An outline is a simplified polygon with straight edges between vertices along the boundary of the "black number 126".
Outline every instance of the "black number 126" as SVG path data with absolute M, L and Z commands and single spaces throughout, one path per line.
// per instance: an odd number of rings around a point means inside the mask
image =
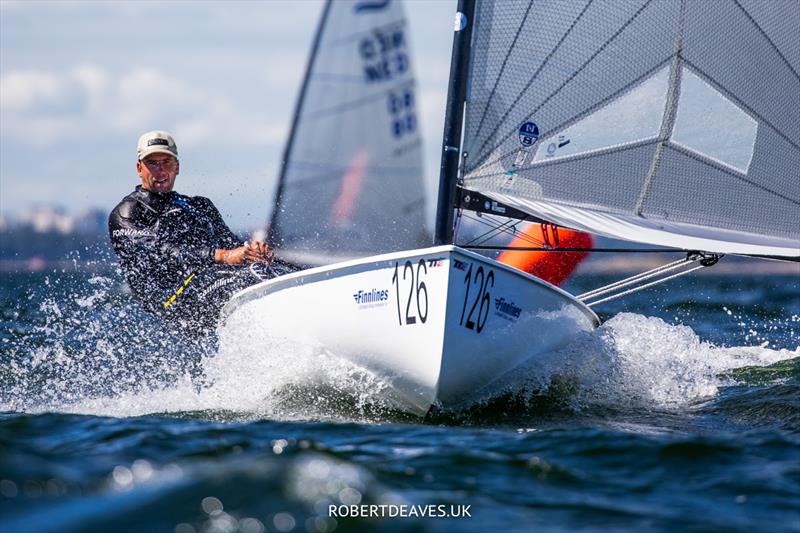
M 413 263 L 409 260 L 406 261 L 402 270 L 402 280 L 404 286 L 407 279 L 410 278 L 408 286 L 408 296 L 406 302 L 404 316 L 401 312 L 401 298 L 400 287 L 401 283 L 399 262 L 396 262 L 392 282 L 395 286 L 396 290 L 397 312 L 398 320 L 400 325 L 412 325 L 417 323 L 417 317 L 421 323 L 425 323 L 428 315 L 428 293 L 426 285 L 422 280 L 422 276 L 427 274 L 427 267 L 424 259 L 420 259 L 417 264 L 415 269 Z M 413 300 L 416 302 L 416 316 L 411 309 Z

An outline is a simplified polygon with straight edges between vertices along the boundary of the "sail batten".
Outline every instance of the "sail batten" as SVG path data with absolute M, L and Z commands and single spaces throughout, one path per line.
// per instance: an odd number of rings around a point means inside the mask
M 327 115 L 336 115 L 362 107 L 373 105 L 378 101 L 384 100 L 393 93 L 392 91 L 407 89 L 413 90 L 415 83 L 412 79 L 407 82 L 397 84 L 391 89 L 380 93 L 372 94 L 341 102 L 333 106 L 314 109 L 304 110 L 300 116 L 301 119 L 308 118 L 317 118 Z M 332 81 L 332 78 L 327 78 L 326 81 Z M 363 84 L 363 78 L 360 83 Z
M 601 235 L 652 244 L 725 253 L 800 257 L 800 43 L 796 36 L 800 21 L 800 2 L 784 0 L 762 3 L 743 0 L 692 2 L 681 0 L 592 0 L 582 3 L 542 0 L 528 17 L 519 3 L 478 0 L 463 149 L 468 153 L 462 177 L 463 186 L 535 216 Z

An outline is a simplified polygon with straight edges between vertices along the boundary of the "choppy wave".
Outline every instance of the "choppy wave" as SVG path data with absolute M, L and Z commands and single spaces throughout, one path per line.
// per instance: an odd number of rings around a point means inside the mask
M 113 277 L 93 276 L 80 283 L 63 275 L 54 281 L 47 277 L 25 297 L 37 302 L 35 316 L 3 341 L 11 362 L 1 370 L 0 410 L 24 412 L 61 412 L 116 416 L 135 416 L 154 413 L 196 413 L 227 419 L 269 418 L 273 419 L 362 420 L 403 419 L 385 402 L 388 384 L 377 375 L 321 347 L 276 338 L 243 324 L 230 324 L 219 331 L 219 345 L 186 340 L 169 332 L 155 319 L 141 312 Z M 501 409 L 533 414 L 552 409 L 580 410 L 595 408 L 666 409 L 692 406 L 717 397 L 722 389 L 738 384 L 756 384 L 753 375 L 779 385 L 781 375 L 756 371 L 775 364 L 800 359 L 800 348 L 774 350 L 763 340 L 759 346 L 721 347 L 702 340 L 691 328 L 634 313 L 618 313 L 595 331 L 578 336 L 573 343 L 549 356 L 532 360 L 522 369 L 488 387 L 477 405 L 462 406 L 461 412 L 472 413 L 488 406 L 489 416 Z M 747 324 L 746 335 L 755 335 L 754 326 Z
M 560 414 L 608 411 L 637 412 L 681 410 L 701 408 L 720 397 L 721 392 L 730 387 L 777 386 L 787 380 L 800 381 L 800 348 L 774 350 L 764 346 L 721 347 L 702 341 L 690 327 L 670 324 L 662 319 L 630 313 L 619 313 L 594 331 L 582 334 L 566 347 L 545 357 L 537 358 L 486 389 L 481 400 L 474 405 L 439 413 L 445 420 L 487 422 L 506 415 L 518 420 L 521 413 L 543 416 L 556 412 Z

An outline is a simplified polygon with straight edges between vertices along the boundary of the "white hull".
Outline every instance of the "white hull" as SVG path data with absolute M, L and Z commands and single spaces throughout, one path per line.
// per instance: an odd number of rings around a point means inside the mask
M 454 246 L 442 246 L 376 256 L 298 272 L 276 278 L 241 291 L 223 309 L 223 318 L 270 331 L 270 336 L 323 346 L 328 350 L 374 372 L 392 386 L 386 400 L 403 411 L 423 417 L 436 402 L 443 407 L 457 406 L 478 398 L 485 387 L 536 355 L 550 352 L 568 343 L 578 332 L 590 330 L 600 322 L 595 314 L 586 306 L 559 288 L 498 262 Z

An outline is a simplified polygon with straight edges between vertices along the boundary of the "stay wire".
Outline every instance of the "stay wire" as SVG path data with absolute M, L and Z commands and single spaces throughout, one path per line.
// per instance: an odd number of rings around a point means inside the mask
M 493 229 L 465 243 L 460 243 L 459 245 L 466 248 L 476 248 L 482 245 L 474 244 L 479 238 L 489 235 L 483 242 L 487 241 L 491 238 L 497 235 L 504 234 L 513 237 L 520 237 L 524 241 L 535 246 L 542 246 L 543 242 L 532 237 L 519 230 L 515 227 L 519 221 L 511 221 L 501 224 L 499 222 L 489 221 L 486 216 L 480 217 L 475 217 L 464 214 L 464 218 L 474 221 L 492 228 Z M 510 248 L 503 246 L 493 248 L 500 250 L 505 250 Z

